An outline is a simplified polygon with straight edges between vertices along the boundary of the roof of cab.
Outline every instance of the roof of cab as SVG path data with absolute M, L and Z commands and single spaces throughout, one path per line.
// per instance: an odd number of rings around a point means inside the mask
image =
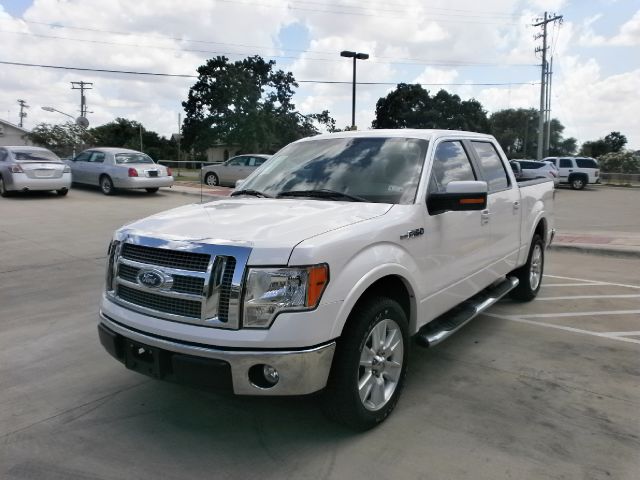
M 354 131 L 345 131 L 333 133 L 322 134 L 311 137 L 304 138 L 299 141 L 333 138 L 355 138 L 388 137 L 415 138 L 429 140 L 435 139 L 441 137 L 457 136 L 458 137 L 480 138 L 493 139 L 491 135 L 482 133 L 454 130 L 430 129 L 370 129 L 372 130 Z

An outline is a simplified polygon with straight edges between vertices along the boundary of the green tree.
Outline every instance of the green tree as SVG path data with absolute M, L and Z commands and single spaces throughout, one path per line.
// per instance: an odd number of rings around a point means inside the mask
M 139 122 L 122 118 L 117 118 L 113 121 L 108 123 L 94 128 L 90 130 L 95 140 L 96 145 L 107 147 L 115 147 L 126 148 L 137 150 L 141 150 L 141 135 L 142 137 L 142 150 L 156 160 L 171 159 L 177 155 L 177 146 L 175 142 L 159 135 L 155 131 L 146 130 Z
M 183 128 L 183 141 L 186 146 L 202 152 L 215 144 L 236 145 L 245 151 L 273 151 L 294 140 L 318 133 L 313 121 L 324 122 L 330 128 L 335 128 L 335 123 L 331 124 L 328 113 L 323 112 L 315 117 L 303 115 L 296 111 L 292 99 L 297 84 L 291 73 L 275 69 L 275 61 L 266 61 L 257 55 L 240 61 L 231 62 L 225 56 L 217 56 L 198 68 L 198 80 L 190 89 L 187 101 L 183 102 L 186 113 Z
M 609 152 L 598 159 L 601 170 L 608 173 L 616 173 L 635 174 L 640 173 L 640 157 L 635 155 L 630 151 Z
M 376 129 L 387 128 L 428 128 L 465 130 L 483 132 L 489 132 L 489 124 L 486 113 L 479 102 L 474 99 L 462 101 L 458 95 L 441 90 L 434 96 L 430 96 L 428 91 L 418 84 L 406 84 L 402 83 L 397 85 L 396 89 L 377 101 L 376 108 L 376 116 L 371 126 Z
M 70 155 L 75 151 L 77 152 L 94 143 L 95 139 L 90 131 L 71 122 L 53 125 L 45 123 L 40 123 L 34 127 L 27 137 L 33 143 L 49 149 L 58 155 L 62 157 Z
M 496 138 L 509 158 L 531 158 L 536 157 L 538 141 L 538 111 L 534 109 L 505 109 L 492 113 L 489 119 L 491 126 L 491 132 Z M 565 139 L 563 135 L 564 127 L 558 119 L 551 119 L 550 134 L 549 156 L 573 155 L 576 150 L 576 138 L 570 137 Z
M 583 155 L 598 158 L 608 153 L 614 152 L 619 152 L 623 149 L 627 142 L 627 138 L 619 132 L 614 131 L 603 138 L 593 141 L 584 142 L 580 150 L 580 154 Z

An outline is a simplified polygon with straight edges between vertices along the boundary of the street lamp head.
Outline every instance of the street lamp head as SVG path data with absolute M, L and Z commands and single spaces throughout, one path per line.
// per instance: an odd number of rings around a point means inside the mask
M 363 53 L 357 53 L 355 57 L 357 58 L 355 59 L 365 60 L 369 58 L 369 54 Z
M 48 106 L 42 106 L 41 109 L 49 112 L 53 112 L 55 111 L 52 107 Z
M 341 57 L 345 57 L 352 58 L 357 56 L 357 53 L 352 51 L 342 51 L 340 54 Z

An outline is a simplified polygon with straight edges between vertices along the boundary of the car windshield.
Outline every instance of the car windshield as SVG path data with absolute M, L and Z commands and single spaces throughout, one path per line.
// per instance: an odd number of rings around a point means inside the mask
M 115 160 L 116 164 L 153 164 L 154 162 L 149 156 L 143 153 L 138 153 L 133 152 L 129 153 L 121 153 L 115 154 Z
M 12 153 L 16 161 L 26 161 L 49 162 L 58 162 L 60 161 L 59 157 L 52 152 L 44 150 L 13 150 Z
M 242 190 L 254 190 L 274 197 L 291 195 L 304 196 L 302 192 L 317 192 L 309 197 L 343 200 L 356 197 L 374 203 L 408 204 L 414 201 L 429 141 L 409 138 L 358 137 L 354 138 L 336 138 L 311 140 L 289 145 L 276 154 L 242 184 Z M 324 195 L 316 195 L 320 191 L 324 191 Z

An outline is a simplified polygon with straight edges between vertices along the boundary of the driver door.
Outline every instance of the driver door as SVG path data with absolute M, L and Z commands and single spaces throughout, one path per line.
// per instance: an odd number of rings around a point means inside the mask
M 91 156 L 92 152 L 90 151 L 85 151 L 76 156 L 71 162 L 69 162 L 72 172 L 72 178 L 73 182 L 80 183 L 88 183 L 88 174 L 89 164 L 88 162 Z

